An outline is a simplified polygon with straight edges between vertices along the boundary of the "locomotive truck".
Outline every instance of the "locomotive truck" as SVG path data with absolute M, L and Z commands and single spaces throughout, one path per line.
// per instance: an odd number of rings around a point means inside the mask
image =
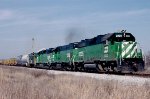
M 128 33 L 124 30 L 120 32 L 110 33 L 108 33 L 103 35 L 99 35 L 90 39 L 86 39 L 82 40 L 79 42 L 74 42 L 67 45 L 59 46 L 55 48 L 51 48 L 44 50 L 41 51 L 37 53 L 33 53 L 29 54 L 29 65 L 32 66 L 48 66 L 50 70 L 51 69 L 71 70 L 76 71 L 83 71 L 96 69 L 98 72 L 103 71 L 110 72 L 108 71 L 118 72 L 127 71 L 132 72 L 143 71 L 144 69 L 145 64 L 144 63 L 144 59 L 142 49 L 138 48 L 138 44 L 136 41 L 135 37 L 130 33 Z

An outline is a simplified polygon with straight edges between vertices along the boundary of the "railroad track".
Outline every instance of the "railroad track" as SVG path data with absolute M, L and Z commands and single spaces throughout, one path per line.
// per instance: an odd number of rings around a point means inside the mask
M 131 74 L 126 74 L 128 77 L 128 75 L 131 76 L 141 77 L 146 78 L 150 78 L 150 74 L 146 73 L 135 73 Z
M 139 77 L 146 78 L 150 78 L 150 73 L 139 72 L 133 73 L 124 73 L 126 72 L 122 73 L 108 72 L 103 72 L 105 71 L 100 72 L 92 71 L 66 71 L 68 72 L 82 72 L 89 73 L 93 74 L 91 73 L 96 74 L 101 74 L 114 75 L 127 76 Z M 35 67 L 33 68 L 40 69 L 44 69 L 48 70 L 48 68 L 45 68 Z M 13 66 L 16 67 L 25 67 L 27 66 Z M 58 71 L 62 71 L 64 70 L 55 70 Z M 27 68 L 28 68 L 29 67 L 27 67 Z M 65 71 L 64 71 L 64 72 L 65 72 Z
M 142 72 L 144 73 L 105 73 L 105 74 L 115 75 L 128 76 L 139 77 L 146 78 L 150 78 L 150 73 L 146 73 Z M 101 72 L 101 74 L 102 74 L 102 73 Z M 104 73 L 103 73 L 103 74 L 104 74 Z
M 139 77 L 146 78 L 150 78 L 150 73 L 138 72 L 132 73 L 126 72 L 122 73 L 110 72 L 86 72 L 89 73 L 104 74 L 113 75 L 128 76 Z

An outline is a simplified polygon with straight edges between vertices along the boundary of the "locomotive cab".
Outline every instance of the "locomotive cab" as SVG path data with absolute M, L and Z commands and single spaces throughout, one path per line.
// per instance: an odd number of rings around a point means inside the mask
M 118 55 L 120 55 L 119 57 L 123 59 L 132 58 L 140 58 L 138 57 L 142 58 L 142 53 L 141 49 L 138 49 L 137 45 L 138 45 L 136 41 L 135 42 L 135 37 L 130 33 L 115 33 L 108 39 L 111 43 L 111 45 L 117 44 L 118 48 L 117 52 L 121 53 Z
M 143 54 L 141 49 L 138 49 L 137 42 L 135 41 L 135 37 L 130 33 L 126 33 L 126 31 L 124 32 L 118 33 L 114 33 L 109 39 L 110 43 L 111 41 L 111 45 L 117 44 L 116 45 L 119 47 L 116 49 L 117 55 L 116 54 L 117 58 L 116 58 L 118 62 L 117 64 L 119 65 L 118 68 L 119 66 L 121 70 L 125 70 L 130 71 L 128 70 L 135 71 L 143 71 L 144 69 L 144 65 Z
M 114 33 L 111 38 L 108 39 L 111 40 L 113 42 L 129 42 L 130 41 L 135 42 L 135 37 L 130 33 Z

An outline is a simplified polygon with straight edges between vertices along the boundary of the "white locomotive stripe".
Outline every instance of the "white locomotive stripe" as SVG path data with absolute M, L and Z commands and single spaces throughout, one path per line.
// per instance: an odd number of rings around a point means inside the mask
M 135 42 L 131 44 L 130 44 L 128 48 L 122 52 L 122 56 L 123 58 L 128 58 L 132 57 L 132 56 L 136 50 L 137 48 L 137 46 L 135 46 L 131 53 L 132 54 L 130 54 L 126 57 L 125 56 L 135 44 Z
M 130 44 L 130 45 L 127 49 L 122 52 L 122 56 L 123 58 L 126 54 L 127 53 L 128 53 L 131 48 L 132 48 L 134 44 Z
M 126 58 L 132 58 L 132 57 L 136 50 L 136 46 L 134 46 L 134 48 L 131 52 Z
M 131 58 L 135 52 L 136 54 L 137 45 L 136 45 L 131 53 Z
M 126 52 L 124 52 L 126 51 L 122 52 L 122 58 L 125 56 Z
M 138 56 L 136 55 L 135 53 L 134 58 Z
M 131 54 L 130 54 L 126 57 L 124 58 L 130 58 L 131 56 Z
M 128 45 L 129 42 L 123 42 L 122 45 L 122 49 L 127 45 Z
M 132 51 L 126 58 L 132 58 L 132 57 L 135 52 L 135 48 L 136 49 L 135 47 Z
M 122 51 L 123 49 L 122 54 L 122 58 L 125 54 L 125 50 L 127 49 L 123 50 L 125 46 L 127 46 L 128 43 L 127 42 L 123 42 L 122 45 Z

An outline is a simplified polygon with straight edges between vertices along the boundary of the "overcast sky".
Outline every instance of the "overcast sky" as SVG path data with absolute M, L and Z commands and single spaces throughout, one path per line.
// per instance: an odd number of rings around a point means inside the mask
M 69 43 L 71 39 L 71 41 L 78 41 L 82 39 L 89 38 L 102 34 L 113 32 L 120 30 L 125 29 L 129 32 L 133 33 L 142 48 L 146 51 L 150 50 L 150 0 L 0 0 L 0 46 L 0 58 L 6 58 L 18 56 L 18 55 L 30 53 L 32 50 L 32 39 L 34 36 L 35 42 L 35 49 L 36 51 L 42 48 L 46 48 L 55 47 L 59 45 L 63 45 Z M 68 36 L 70 32 L 73 37 Z

